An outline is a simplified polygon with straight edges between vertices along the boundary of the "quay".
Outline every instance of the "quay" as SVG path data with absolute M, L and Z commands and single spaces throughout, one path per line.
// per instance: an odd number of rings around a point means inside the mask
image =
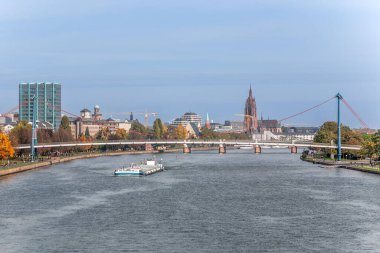
M 359 160 L 355 161 L 351 160 L 345 160 L 341 161 L 329 160 L 318 159 L 307 157 L 302 157 L 301 155 L 301 160 L 315 164 L 317 164 L 325 166 L 328 168 L 339 168 L 358 171 L 367 173 L 376 174 L 380 175 L 380 165 L 376 166 L 371 166 L 370 161 L 368 160 Z
M 14 174 L 47 167 L 57 164 L 64 163 L 76 160 L 83 159 L 88 159 L 100 157 L 111 156 L 133 155 L 150 154 L 156 154 L 161 153 L 159 149 L 158 151 L 133 151 L 115 152 L 93 153 L 82 154 L 74 156 L 64 157 L 55 157 L 49 160 L 45 161 L 31 163 L 27 163 L 14 167 L 8 168 L 4 168 L 0 169 L 0 177 Z M 215 150 L 215 147 L 209 147 L 203 148 L 194 148 L 193 151 L 202 151 Z M 165 150 L 165 153 L 180 153 L 183 149 L 171 149 L 169 150 Z

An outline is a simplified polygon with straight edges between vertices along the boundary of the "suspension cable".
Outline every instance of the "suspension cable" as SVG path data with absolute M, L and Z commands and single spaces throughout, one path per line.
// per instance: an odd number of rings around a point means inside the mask
M 369 129 L 369 127 L 359 115 L 350 105 L 345 99 L 342 99 L 342 101 L 349 110 L 360 123 L 364 128 Z
M 333 97 L 332 97 L 325 101 L 317 105 L 303 111 L 290 116 L 279 120 L 279 122 L 285 121 L 289 119 L 300 115 L 312 110 L 321 106 L 327 103 L 336 98 L 335 96 Z

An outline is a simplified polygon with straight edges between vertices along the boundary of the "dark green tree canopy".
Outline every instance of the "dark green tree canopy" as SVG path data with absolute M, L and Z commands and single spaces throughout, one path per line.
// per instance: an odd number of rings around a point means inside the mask
M 159 118 L 155 120 L 153 125 L 154 137 L 156 139 L 161 139 L 163 136 L 164 132 L 162 123 L 160 119 Z
M 147 130 L 144 125 L 143 126 L 140 122 L 136 121 L 133 121 L 131 125 L 131 130 L 139 133 L 146 134 L 147 132 Z
M 90 137 L 90 132 L 88 127 L 86 127 L 85 133 L 85 137 L 88 138 Z
M 61 120 L 60 128 L 67 130 L 70 129 L 70 122 L 68 117 L 67 116 L 63 116 Z

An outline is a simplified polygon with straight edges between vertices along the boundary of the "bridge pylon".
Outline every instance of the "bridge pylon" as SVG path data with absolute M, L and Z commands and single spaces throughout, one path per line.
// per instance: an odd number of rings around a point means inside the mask
M 226 146 L 223 144 L 219 144 L 219 154 L 225 154 L 226 152 Z
M 185 142 L 183 145 L 183 152 L 184 154 L 188 154 L 191 153 L 191 147 L 189 147 Z
M 336 96 L 337 100 L 337 109 L 338 107 L 337 114 L 337 149 L 337 160 L 340 161 L 341 161 L 342 154 L 341 151 L 341 120 L 340 105 L 340 101 L 344 99 L 343 98 L 341 94 L 339 92 Z
M 262 149 L 260 145 L 255 145 L 254 150 L 256 155 L 257 154 L 261 154 L 262 150 Z

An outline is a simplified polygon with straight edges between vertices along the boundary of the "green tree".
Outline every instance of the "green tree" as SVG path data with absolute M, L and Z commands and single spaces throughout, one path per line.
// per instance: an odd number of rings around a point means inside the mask
M 90 138 L 91 136 L 90 137 L 90 132 L 88 127 L 86 127 L 85 134 L 86 139 Z
M 371 160 L 377 157 L 378 155 L 378 153 L 377 149 L 376 144 L 373 140 L 366 140 L 363 145 L 362 147 L 361 154 L 362 154 L 367 157 L 371 159 Z
M 129 140 L 137 140 L 146 139 L 148 134 L 148 130 L 145 127 L 145 126 L 140 123 L 137 120 L 132 122 L 131 129 L 129 130 L 128 137 Z
M 154 137 L 156 139 L 160 139 L 162 138 L 164 133 L 163 130 L 163 126 L 161 121 L 159 118 L 155 120 L 153 125 Z
M 368 134 L 364 135 L 364 142 L 362 147 L 361 154 L 371 159 L 375 159 L 380 157 L 380 130 L 374 134 Z
M 162 138 L 165 132 L 166 128 L 162 122 L 160 118 L 158 118 L 157 120 L 158 122 L 158 126 L 159 124 L 161 134 L 160 138 Z
M 221 135 L 215 132 L 214 130 L 206 128 L 207 127 L 203 127 L 201 130 L 201 138 L 207 140 L 211 140 L 220 139 Z
M 325 122 L 320 128 L 319 130 L 314 137 L 314 142 L 321 143 L 330 143 L 331 141 L 332 140 L 336 142 L 337 138 L 337 123 L 335 122 Z
M 140 122 L 136 121 L 133 121 L 131 127 L 130 131 L 131 130 L 142 134 L 146 134 L 147 132 L 147 130 L 144 125 L 143 126 Z
M 321 143 L 329 143 L 332 141 L 337 144 L 337 128 L 338 126 L 336 122 L 325 122 L 320 128 L 316 134 L 314 138 L 314 142 Z M 363 145 L 363 140 L 362 136 L 358 133 L 353 131 L 347 126 L 341 125 L 341 143 L 351 145 Z M 336 154 L 336 149 L 321 149 L 326 154 Z M 357 151 L 345 151 L 345 155 L 349 155 L 357 156 L 361 153 Z
M 332 139 L 336 144 L 337 140 L 337 126 L 338 126 L 336 122 L 325 122 L 320 128 L 314 138 L 314 141 L 318 143 L 330 143 Z M 357 145 L 361 145 L 363 141 L 363 139 L 361 135 L 353 131 L 347 126 L 342 125 L 341 128 L 341 140 L 342 144 Z
M 65 130 L 70 130 L 71 132 L 70 122 L 68 117 L 67 116 L 63 116 L 61 120 L 60 128 L 61 128 Z

